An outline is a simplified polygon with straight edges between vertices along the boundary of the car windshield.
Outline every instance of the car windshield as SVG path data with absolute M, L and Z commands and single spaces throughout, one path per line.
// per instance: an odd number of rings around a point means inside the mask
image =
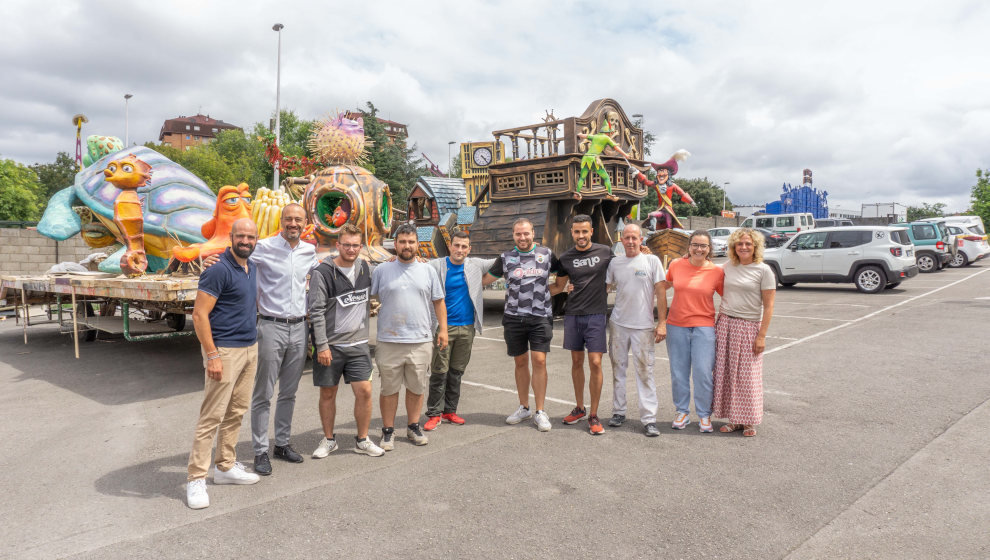
M 978 235 L 985 235 L 985 231 L 978 225 L 972 225 L 974 226 L 969 226 L 968 229 L 972 232 Z

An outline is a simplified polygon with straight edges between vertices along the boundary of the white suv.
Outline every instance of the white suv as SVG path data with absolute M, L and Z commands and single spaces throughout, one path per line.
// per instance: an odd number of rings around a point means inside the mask
M 799 282 L 830 283 L 854 283 L 859 291 L 866 293 L 877 293 L 888 287 L 896 287 L 902 280 L 916 276 L 919 271 L 915 261 L 914 248 L 904 229 L 881 226 L 847 226 L 843 227 L 823 228 L 797 234 L 782 246 L 765 250 L 764 260 L 774 271 L 780 284 L 788 288 Z

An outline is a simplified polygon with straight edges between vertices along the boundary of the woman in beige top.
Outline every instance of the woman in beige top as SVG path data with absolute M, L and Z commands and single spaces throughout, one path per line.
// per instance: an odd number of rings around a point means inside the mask
M 725 433 L 742 429 L 744 436 L 756 436 L 755 426 L 762 422 L 763 408 L 762 359 L 765 346 L 765 340 L 773 312 L 776 278 L 769 266 L 763 263 L 764 239 L 760 233 L 748 228 L 733 231 L 728 240 L 728 254 L 730 261 L 724 265 L 724 291 L 716 324 L 716 360 L 714 374 L 713 416 L 729 421 L 719 429 Z

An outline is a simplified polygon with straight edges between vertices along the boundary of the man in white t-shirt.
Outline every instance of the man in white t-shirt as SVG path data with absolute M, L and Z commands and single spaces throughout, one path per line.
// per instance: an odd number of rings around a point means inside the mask
M 616 428 L 626 421 L 626 372 L 631 355 L 633 369 L 636 374 L 639 399 L 640 417 L 646 436 L 659 437 L 656 421 L 658 402 L 654 377 L 655 344 L 667 338 L 665 321 L 667 306 L 664 285 L 665 272 L 662 264 L 657 256 L 641 252 L 642 232 L 638 225 L 628 223 L 622 231 L 621 240 L 626 254 L 612 259 L 607 270 L 606 283 L 616 290 L 615 304 L 609 322 L 609 352 L 613 373 L 613 415 L 608 424 Z M 658 322 L 654 321 L 654 309 L 658 310 Z

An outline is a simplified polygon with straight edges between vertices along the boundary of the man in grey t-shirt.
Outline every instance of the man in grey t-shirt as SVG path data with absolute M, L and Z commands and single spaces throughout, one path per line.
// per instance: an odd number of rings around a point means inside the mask
M 386 451 L 394 450 L 394 425 L 401 386 L 406 385 L 405 399 L 408 421 L 407 436 L 414 445 L 425 445 L 429 442 L 418 423 L 427 385 L 427 372 L 432 358 L 433 340 L 433 324 L 429 306 L 432 305 L 438 322 L 437 346 L 441 349 L 447 345 L 447 322 L 443 288 L 436 271 L 427 264 L 416 261 L 418 238 L 415 226 L 405 224 L 396 229 L 395 246 L 398 259 L 378 266 L 372 274 L 371 294 L 378 296 L 381 306 L 378 313 L 375 360 L 381 377 L 380 404 L 384 431 L 379 446 Z
M 658 405 L 654 375 L 655 343 L 667 338 L 665 320 L 667 307 L 664 286 L 665 271 L 657 256 L 641 253 L 642 234 L 640 227 L 631 223 L 623 229 L 621 239 L 626 254 L 612 259 L 607 270 L 606 283 L 616 288 L 616 297 L 609 325 L 609 352 L 613 373 L 613 415 L 609 422 L 610 426 L 619 427 L 626 419 L 626 372 L 631 354 L 638 387 L 640 416 L 646 436 L 660 436 L 655 424 Z M 653 308 L 657 309 L 659 324 L 654 323 Z

